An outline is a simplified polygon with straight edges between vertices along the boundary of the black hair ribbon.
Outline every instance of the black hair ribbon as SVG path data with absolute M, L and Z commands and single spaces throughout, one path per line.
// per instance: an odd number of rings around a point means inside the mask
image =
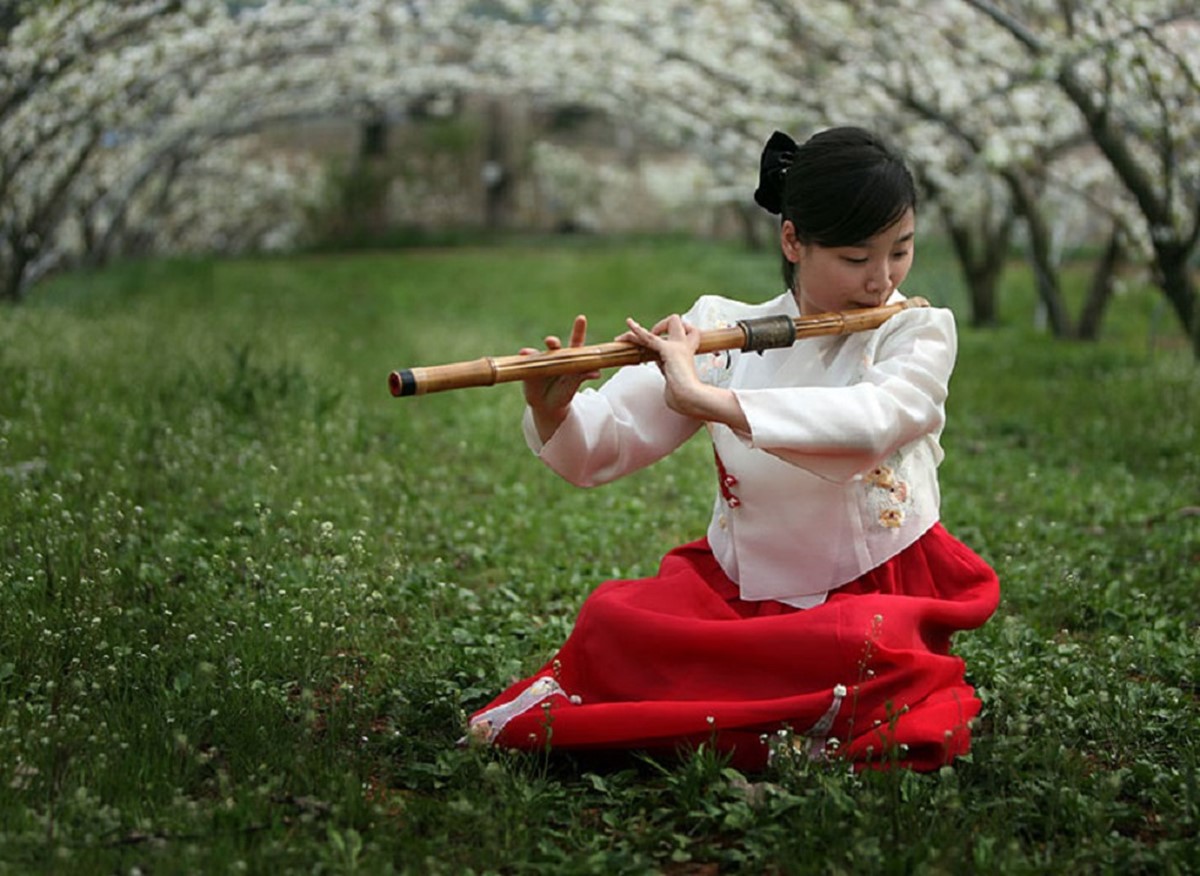
M 754 199 L 757 204 L 772 214 L 781 214 L 786 173 L 793 162 L 799 147 L 791 137 L 779 131 L 775 131 L 764 146 L 760 162 L 760 173 L 758 187 L 754 194 Z

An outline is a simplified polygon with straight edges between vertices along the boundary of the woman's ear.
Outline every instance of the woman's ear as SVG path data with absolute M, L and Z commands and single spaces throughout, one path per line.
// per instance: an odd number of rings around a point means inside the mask
M 799 264 L 803 245 L 797 237 L 795 227 L 791 220 L 784 220 L 781 225 L 780 238 L 781 249 L 784 256 L 790 263 Z

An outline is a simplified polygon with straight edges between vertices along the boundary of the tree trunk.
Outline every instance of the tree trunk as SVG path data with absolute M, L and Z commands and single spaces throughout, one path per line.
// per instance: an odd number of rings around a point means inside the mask
M 1189 269 L 1188 248 L 1180 243 L 1155 245 L 1156 265 L 1160 274 L 1159 280 L 1165 294 L 1189 338 L 1194 356 L 1200 362 L 1200 312 L 1197 308 L 1197 289 Z
M 165 213 L 169 208 L 172 187 L 186 159 L 186 155 L 179 149 L 171 148 L 156 156 L 141 169 L 116 202 L 106 230 L 85 253 L 85 263 L 97 267 L 107 263 L 118 254 L 141 254 L 150 250 L 150 243 L 144 231 L 128 232 L 129 211 L 135 198 L 152 179 L 161 162 L 165 162 L 160 189 L 154 205 L 150 211 L 151 215 Z
M 971 305 L 971 325 L 977 328 L 993 327 L 999 324 L 998 301 L 998 285 L 1003 270 L 999 267 L 988 266 L 987 268 L 974 270 L 968 275 Z
M 1094 269 L 1090 286 L 1080 317 L 1078 328 L 1078 337 L 1084 340 L 1094 341 L 1098 338 L 1106 309 L 1114 291 L 1116 270 L 1123 258 L 1123 247 L 1119 230 L 1114 227 L 1104 253 Z
M 493 231 L 505 229 L 509 224 L 513 205 L 513 186 L 509 136 L 510 120 L 501 101 L 493 100 L 488 105 L 484 163 L 481 170 L 484 188 L 484 213 L 485 227 Z
M 762 251 L 765 247 L 762 230 L 763 226 L 758 215 L 760 211 L 757 207 L 752 208 L 742 203 L 736 203 L 731 206 L 741 228 L 744 245 L 752 251 Z
M 361 123 L 360 132 L 359 157 L 364 160 L 383 157 L 388 153 L 388 124 L 385 115 L 381 112 L 377 112 Z
M 2 264 L 3 273 L 0 277 L 0 301 L 4 301 L 14 304 L 20 301 L 24 292 L 24 278 L 31 255 L 19 246 L 13 246 L 11 254 L 11 258 Z
M 995 326 L 998 322 L 998 288 L 1007 257 L 1013 224 L 1009 213 L 995 229 L 984 228 L 976 232 L 966 223 L 957 221 L 949 209 L 942 208 L 943 219 L 969 292 L 971 325 L 977 328 Z
M 1037 291 L 1046 313 L 1053 336 L 1057 338 L 1072 337 L 1071 321 L 1061 291 L 1059 274 L 1052 258 L 1051 236 L 1027 181 L 1012 171 L 1004 173 L 1004 177 L 1012 192 L 1017 209 L 1026 221 L 1029 237 L 1030 253 Z
M 0 280 L 0 298 L 16 302 L 22 298 L 31 280 L 28 275 L 29 267 L 42 253 L 53 230 L 58 226 L 61 215 L 67 208 L 66 204 L 67 194 L 99 141 L 101 130 L 94 125 L 87 140 L 79 149 L 77 154 L 55 183 L 51 192 L 21 227 L 11 227 L 6 230 L 10 237 L 11 257 L 8 264 L 4 265 L 4 275 Z

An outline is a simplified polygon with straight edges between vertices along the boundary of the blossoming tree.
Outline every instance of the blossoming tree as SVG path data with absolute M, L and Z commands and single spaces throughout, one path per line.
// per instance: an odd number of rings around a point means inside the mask
M 779 0 L 731 0 L 722 4 L 594 2 L 508 0 L 504 6 L 509 30 L 489 34 L 494 57 L 515 83 L 581 101 L 629 118 L 709 159 L 718 180 L 749 179 L 757 145 L 772 126 L 803 132 L 836 120 L 887 128 L 906 146 L 926 190 L 943 216 L 972 287 L 980 322 L 992 316 L 995 287 L 1017 218 L 1021 220 L 1048 320 L 1058 335 L 1075 332 L 1059 287 L 1058 268 L 1064 246 L 1096 233 L 1096 215 L 1107 216 L 1106 235 L 1147 243 L 1159 280 L 1185 326 L 1194 326 L 1194 290 L 1186 287 L 1186 262 L 1195 254 L 1195 222 L 1180 205 L 1196 203 L 1195 175 L 1182 144 L 1197 141 L 1197 14 L 1189 5 L 1167 0 L 1009 3 L 1006 10 L 982 0 L 824 0 L 802 3 Z
M 1073 331 L 1057 282 L 1063 248 L 1102 233 L 1144 257 L 1200 352 L 1195 286 L 1188 271 L 1200 233 L 1200 86 L 1200 26 L 1194 4 L 1179 0 L 728 0 L 719 3 L 555 0 L 359 0 L 231 4 L 217 0 L 61 0 L 33 3 L 5 3 L 0 32 L 0 296 L 14 298 L 46 269 L 65 259 L 103 257 L 130 247 L 287 246 L 296 226 L 265 215 L 295 216 L 316 191 L 317 169 L 295 157 L 284 159 L 257 150 L 252 134 L 270 120 L 391 105 L 437 91 L 525 92 L 599 109 L 707 161 L 715 191 L 739 191 L 742 207 L 761 143 L 773 127 L 802 135 L 835 121 L 888 129 L 905 147 L 964 267 L 979 322 L 994 317 L 997 280 L 1016 229 L 1023 230 L 1050 325 L 1061 335 Z
M 63 0 L 19 7 L 3 37 L 0 96 L 0 297 L 16 298 L 44 272 L 65 258 L 102 257 L 139 239 L 155 246 L 212 246 L 221 241 L 258 245 L 288 242 L 287 228 L 256 221 L 270 202 L 293 201 L 285 216 L 313 195 L 314 167 L 255 151 L 252 134 L 270 121 L 336 111 L 349 114 L 371 102 L 396 101 L 444 88 L 485 87 L 488 78 L 465 65 L 477 22 L 461 14 L 455 1 L 392 4 L 376 0 L 300 4 L 269 0 L 234 13 L 219 0 L 152 0 L 115 4 L 98 0 Z
M 1200 14 L 1193 3 L 1174 0 L 1147 0 L 1134 4 L 1061 3 L 1054 16 L 1035 3 L 997 3 L 990 0 L 964 0 L 1012 38 L 1035 75 L 1074 106 L 1094 147 L 1102 154 L 1136 206 L 1135 231 L 1148 246 L 1156 279 L 1183 325 L 1189 329 L 1196 357 L 1200 358 L 1200 322 L 1191 267 L 1200 239 L 1200 94 Z

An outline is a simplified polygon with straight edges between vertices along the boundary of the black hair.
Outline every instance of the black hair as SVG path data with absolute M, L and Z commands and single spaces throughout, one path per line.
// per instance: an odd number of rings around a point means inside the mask
M 798 147 L 784 135 L 776 133 L 764 149 L 759 191 L 754 196 L 761 206 L 793 223 L 800 243 L 831 247 L 857 245 L 889 227 L 917 205 L 917 188 L 901 153 L 878 135 L 859 127 L 836 127 L 819 132 Z M 794 265 L 784 257 L 783 274 L 787 287 L 792 286 Z

